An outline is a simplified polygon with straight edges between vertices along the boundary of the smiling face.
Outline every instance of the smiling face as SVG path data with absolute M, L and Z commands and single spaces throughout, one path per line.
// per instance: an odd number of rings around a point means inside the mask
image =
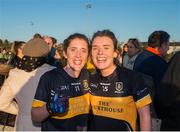
M 115 68 L 116 67 L 114 63 L 114 58 L 118 57 L 117 56 L 117 53 L 114 48 L 113 42 L 111 38 L 105 36 L 99 37 L 101 36 L 96 36 L 98 37 L 95 37 L 92 43 L 92 59 L 96 67 L 101 71 L 102 75 L 106 75 L 104 76 L 111 74 Z
M 67 51 L 63 51 L 64 56 L 67 60 L 67 63 L 66 68 L 70 69 L 67 71 L 73 73 L 74 72 L 77 76 L 79 75 L 81 70 L 84 66 L 87 60 L 88 56 L 88 44 L 85 40 L 78 38 L 74 38 L 76 39 L 72 39 L 67 48 Z

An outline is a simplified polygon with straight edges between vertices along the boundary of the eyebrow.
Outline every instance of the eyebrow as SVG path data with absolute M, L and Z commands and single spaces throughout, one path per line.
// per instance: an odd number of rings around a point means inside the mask
M 101 46 L 107 47 L 110 47 L 112 45 L 105 44 Z M 94 44 L 96 45 L 92 45 L 92 47 L 97 47 L 99 45 Z
M 88 48 L 81 47 L 81 49 L 86 49 Z M 71 48 L 78 48 L 76 47 L 68 47 Z

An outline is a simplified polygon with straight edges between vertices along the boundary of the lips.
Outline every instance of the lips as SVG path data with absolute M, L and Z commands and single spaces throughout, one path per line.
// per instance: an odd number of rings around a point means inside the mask
M 74 60 L 73 63 L 77 65 L 79 65 L 83 62 L 80 60 Z
M 106 58 L 104 57 L 97 57 L 97 60 L 99 63 L 107 61 L 106 60 Z

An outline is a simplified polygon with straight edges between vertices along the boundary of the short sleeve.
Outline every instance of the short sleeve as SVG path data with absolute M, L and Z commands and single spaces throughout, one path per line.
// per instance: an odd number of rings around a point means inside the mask
M 152 102 L 151 97 L 149 92 L 149 88 L 147 84 L 145 82 L 143 78 L 142 74 L 138 73 L 136 73 L 136 77 L 135 75 L 133 80 L 135 80 L 134 83 L 134 85 L 132 85 L 133 91 L 132 89 L 133 93 L 133 97 L 135 101 L 137 108 L 137 109 L 149 104 Z
M 35 95 L 35 96 L 33 100 L 32 107 L 40 107 L 44 105 L 48 101 L 50 92 L 49 84 L 49 80 L 48 73 L 45 73 L 40 79 Z

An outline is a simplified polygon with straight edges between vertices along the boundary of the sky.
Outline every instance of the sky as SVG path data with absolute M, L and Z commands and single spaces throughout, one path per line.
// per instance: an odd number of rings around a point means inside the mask
M 17 40 L 27 41 L 32 38 L 35 33 L 39 33 L 42 35 L 47 35 L 55 37 L 58 41 L 60 43 L 70 35 L 77 32 L 87 35 L 90 39 L 94 33 L 99 30 L 108 29 L 114 32 L 119 42 L 127 42 L 129 38 L 137 38 L 141 41 L 147 41 L 148 37 L 153 31 L 158 30 L 163 30 L 167 32 L 171 35 L 171 41 L 180 41 L 180 0 L 0 0 L 0 39 L 7 39 L 11 42 Z

